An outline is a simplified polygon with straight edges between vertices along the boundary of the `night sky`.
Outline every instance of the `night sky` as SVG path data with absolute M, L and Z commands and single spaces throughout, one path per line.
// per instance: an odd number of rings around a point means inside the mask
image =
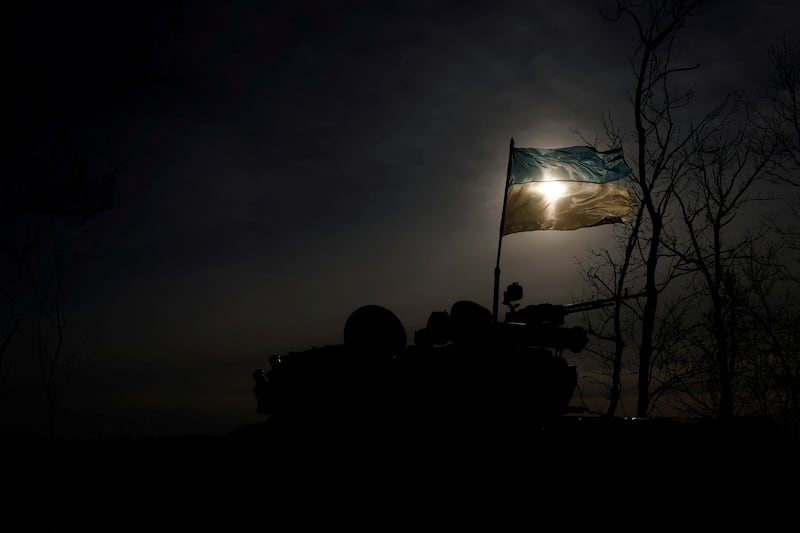
M 167 74 L 152 82 L 127 67 L 129 58 L 111 53 L 100 63 L 143 83 L 99 114 L 76 119 L 74 130 L 96 153 L 112 153 L 121 167 L 114 208 L 81 225 L 70 242 L 65 300 L 74 337 L 87 333 L 86 346 L 59 386 L 60 431 L 77 435 L 177 435 L 189 433 L 223 433 L 265 419 L 255 411 L 251 371 L 266 366 L 269 355 L 342 342 L 344 324 L 351 312 L 366 303 L 387 306 L 404 324 L 410 341 L 432 311 L 449 309 L 456 300 L 471 299 L 491 309 L 494 267 L 509 141 L 513 136 L 517 147 L 556 147 L 586 144 L 577 132 L 604 145 L 603 116 L 631 124 L 628 95 L 635 83 L 629 60 L 637 44 L 631 21 L 607 22 L 598 11 L 609 2 L 559 1 L 436 2 L 407 0 L 400 2 L 217 2 L 186 2 L 174 27 L 168 21 L 169 6 L 135 10 L 166 43 Z M 797 40 L 800 5 L 795 1 L 709 1 L 679 39 L 688 62 L 702 65 L 685 79 L 695 83 L 698 114 L 732 90 L 755 93 L 767 86 L 771 73 L 766 50 L 785 33 Z M 619 235 L 611 225 L 565 232 L 547 231 L 513 234 L 503 240 L 501 287 L 518 280 L 525 289 L 525 303 L 580 301 L 588 292 L 579 265 L 593 260 L 589 249 L 612 245 Z M 70 77 L 76 94 L 91 94 L 103 85 L 67 67 L 76 56 L 58 52 L 82 39 L 87 49 L 103 55 L 108 40 L 137 33 L 123 8 L 55 8 L 43 3 L 37 16 L 21 15 L 14 45 L 42 61 L 42 71 Z M 35 431 L 42 423 L 36 384 L 26 384 L 23 364 L 7 385 L 6 421 L 12 431 Z M 27 91 L 26 77 L 16 77 L 13 83 Z M 568 358 L 581 367 L 580 354 Z

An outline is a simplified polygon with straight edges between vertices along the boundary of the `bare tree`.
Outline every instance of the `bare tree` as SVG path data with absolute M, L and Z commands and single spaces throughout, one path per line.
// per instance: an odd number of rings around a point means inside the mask
M 585 317 L 585 326 L 589 332 L 600 339 L 610 342 L 613 347 L 609 354 L 601 348 L 588 347 L 587 351 L 598 357 L 604 366 L 604 372 L 610 379 L 608 390 L 609 404 L 604 414 L 609 417 L 615 417 L 622 400 L 623 385 L 624 357 L 626 350 L 636 340 L 626 333 L 633 330 L 639 317 L 630 313 L 634 308 L 623 298 L 627 293 L 627 284 L 638 285 L 631 272 L 635 244 L 642 218 L 642 204 L 640 204 L 632 229 L 619 241 L 623 243 L 619 255 L 623 259 L 617 260 L 618 255 L 608 250 L 601 250 L 594 253 L 598 260 L 584 271 L 584 277 L 599 295 L 604 298 L 616 298 L 614 306 Z
M 751 258 L 744 266 L 743 274 L 751 296 L 747 313 L 752 324 L 749 365 L 742 373 L 744 382 L 740 384 L 744 398 L 759 411 L 784 422 L 784 427 L 789 437 L 796 438 L 800 429 L 800 329 L 796 328 L 800 320 L 800 301 L 796 284 L 789 272 L 783 259 L 785 250 L 781 243 L 770 242 L 768 247 L 760 243 L 753 243 L 754 251 L 747 256 Z
M 771 115 L 767 116 L 739 96 L 731 96 L 680 135 L 680 124 L 673 111 L 689 103 L 690 91 L 675 99 L 675 86 L 663 82 L 681 68 L 655 70 L 659 91 L 656 99 L 648 69 L 640 65 L 633 105 L 636 125 L 637 171 L 634 181 L 640 191 L 645 221 L 631 231 L 620 262 L 615 262 L 610 254 L 603 258 L 612 275 L 595 269 L 587 272 L 595 287 L 621 293 L 623 278 L 636 279 L 638 268 L 644 268 L 647 300 L 640 317 L 643 325 L 639 352 L 637 416 L 645 416 L 644 401 L 652 408 L 662 398 L 691 413 L 729 417 L 739 413 L 774 413 L 769 400 L 779 405 L 784 416 L 797 417 L 797 350 L 785 341 L 796 340 L 781 318 L 798 316 L 796 303 L 784 284 L 794 276 L 770 243 L 771 236 L 782 235 L 785 249 L 796 249 L 796 231 L 783 227 L 772 233 L 766 224 L 749 233 L 733 224 L 747 208 L 768 198 L 759 192 L 767 180 L 797 188 L 798 106 L 798 47 L 784 43 L 769 52 L 775 66 L 778 91 L 771 94 Z M 610 357 L 611 413 L 617 403 L 623 344 L 615 328 L 615 353 Z M 663 299 L 665 287 L 679 276 L 688 281 L 685 291 L 669 301 L 659 301 L 659 314 L 652 307 L 651 293 Z M 617 3 L 620 11 L 636 19 L 646 56 L 648 32 L 636 17 L 631 4 Z M 669 8 L 688 6 L 682 2 L 649 2 L 650 14 Z M 640 262 L 629 254 L 635 247 L 642 251 Z M 778 300 L 775 287 L 783 287 L 786 298 Z M 662 177 L 660 185 L 641 176 Z
M 695 121 L 682 120 L 681 113 L 692 101 L 694 92 L 677 84 L 681 74 L 697 69 L 698 65 L 681 65 L 675 58 L 676 38 L 696 13 L 701 2 L 697 0 L 651 0 L 644 2 L 617 0 L 615 12 L 604 16 L 611 21 L 630 20 L 636 29 L 638 42 L 631 60 L 635 83 L 631 98 L 633 130 L 631 135 L 617 134 L 625 144 L 630 144 L 633 164 L 632 184 L 637 191 L 641 205 L 635 224 L 628 235 L 622 259 L 614 269 L 614 292 L 619 298 L 630 281 L 641 279 L 644 297 L 640 312 L 641 329 L 638 339 L 636 416 L 647 417 L 651 409 L 651 388 L 654 361 L 668 353 L 658 345 L 659 308 L 660 296 L 673 279 L 681 273 L 677 269 L 679 259 L 665 254 L 664 243 L 673 211 L 676 184 L 686 175 L 688 164 L 684 150 L 690 141 L 703 135 L 719 114 L 720 109 L 713 110 Z M 622 335 L 620 321 L 617 317 L 614 321 L 615 349 L 613 359 L 612 413 L 619 395 L 619 374 L 626 345 Z
M 800 431 L 800 350 L 800 339 L 797 326 L 800 316 L 800 213 L 797 205 L 800 182 L 800 41 L 792 41 L 785 37 L 767 50 L 773 70 L 772 84 L 766 92 L 760 117 L 778 142 L 777 165 L 769 171 L 771 179 L 779 188 L 780 197 L 788 202 L 790 217 L 783 219 L 765 218 L 764 223 L 778 237 L 778 243 L 772 243 L 759 257 L 759 261 L 750 262 L 746 271 L 753 290 L 753 318 L 759 326 L 761 363 L 748 383 L 753 396 L 758 395 L 774 409 L 776 415 L 786 420 L 787 430 L 795 437 Z
M 768 54 L 774 73 L 773 82 L 765 97 L 767 105 L 762 119 L 771 127 L 779 142 L 778 166 L 771 175 L 775 183 L 785 188 L 785 196 L 789 201 L 789 212 L 794 216 L 787 220 L 769 220 L 770 225 L 782 240 L 784 246 L 795 254 L 790 258 L 797 266 L 800 261 L 800 209 L 797 202 L 800 191 L 800 41 L 792 42 L 785 38 L 781 42 L 769 48 Z M 795 281 L 800 284 L 800 275 L 795 274 Z
M 681 269 L 686 271 L 694 297 L 688 301 L 696 311 L 708 301 L 708 311 L 697 316 L 691 334 L 696 340 L 694 347 L 703 357 L 710 360 L 707 377 L 714 376 L 704 385 L 705 392 L 715 392 L 711 407 L 714 414 L 727 419 L 735 414 L 735 383 L 742 357 L 745 310 L 749 308 L 748 289 L 742 282 L 742 260 L 751 259 L 752 243 L 766 238 L 765 231 L 746 234 L 747 228 L 736 228 L 734 223 L 749 204 L 766 199 L 757 187 L 768 177 L 778 149 L 775 137 L 754 121 L 752 109 L 742 98 L 731 98 L 727 107 L 712 130 L 696 136 L 684 147 L 685 158 L 689 163 L 686 180 L 679 182 L 675 197 L 680 207 L 685 232 L 675 232 L 664 245 L 681 259 Z
M 768 54 L 774 73 L 773 85 L 767 95 L 769 106 L 769 119 L 780 142 L 781 169 L 773 175 L 778 180 L 793 187 L 800 187 L 800 41 L 794 43 L 785 38 L 778 44 L 769 48 Z
M 9 134 L 9 151 L 0 187 L 0 221 L 5 229 L 0 240 L 0 387 L 8 376 L 11 355 L 36 367 L 48 414 L 47 431 L 54 432 L 56 401 L 55 389 L 61 372 L 80 350 L 86 336 L 83 329 L 77 341 L 69 341 L 64 285 L 70 263 L 69 244 L 85 222 L 113 207 L 120 168 L 115 164 L 114 147 L 107 141 L 104 129 L 109 121 L 122 120 L 140 96 L 169 78 L 174 67 L 175 46 L 182 21 L 181 10 L 169 5 L 150 6 L 122 7 L 49 6 L 44 9 L 19 7 L 11 11 L 8 27 L 7 98 L 10 103 L 4 124 Z

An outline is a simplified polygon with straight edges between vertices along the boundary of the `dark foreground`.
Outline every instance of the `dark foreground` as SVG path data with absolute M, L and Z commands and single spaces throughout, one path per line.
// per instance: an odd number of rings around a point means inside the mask
M 785 504 L 797 500 L 798 442 L 783 435 L 778 427 L 765 419 L 738 419 L 732 422 L 618 419 L 614 420 L 566 417 L 529 427 L 497 426 L 449 427 L 445 424 L 402 430 L 336 426 L 252 425 L 225 436 L 190 436 L 174 439 L 85 440 L 53 441 L 9 439 L 4 442 L 6 469 L 4 484 L 10 491 L 4 525 L 17 524 L 7 531 L 125 530 L 197 530 L 252 531 L 288 523 L 297 528 L 321 523 L 379 531 L 390 525 L 416 528 L 470 526 L 493 531 L 533 525 L 557 509 L 585 510 L 597 504 L 617 511 L 648 508 L 653 512 L 681 513 L 714 508 L 714 500 L 728 502 L 716 509 L 718 520 L 761 509 L 760 520 L 776 520 L 795 515 Z M 561 514 L 561 520 L 578 518 Z

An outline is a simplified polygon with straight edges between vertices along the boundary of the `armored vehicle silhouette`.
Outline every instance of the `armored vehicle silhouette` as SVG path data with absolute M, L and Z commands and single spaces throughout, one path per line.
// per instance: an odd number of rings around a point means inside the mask
M 424 427 L 428 428 L 473 427 L 479 424 L 523 425 L 538 424 L 571 411 L 570 402 L 577 386 L 577 369 L 563 357 L 563 351 L 581 352 L 589 341 L 583 327 L 564 327 L 565 315 L 612 305 L 615 300 L 598 300 L 568 305 L 538 304 L 521 307 L 522 287 L 513 282 L 504 294 L 504 302 L 509 308 L 504 321 L 496 321 L 489 310 L 470 300 L 456 301 L 448 311 L 431 312 L 425 328 L 415 332 L 413 345 L 408 345 L 404 327 L 394 313 L 381 306 L 367 305 L 354 310 L 344 326 L 344 343 L 271 356 L 269 370 L 258 369 L 253 373 L 258 412 L 269 416 L 275 422 L 301 425 L 354 423 L 360 426 Z

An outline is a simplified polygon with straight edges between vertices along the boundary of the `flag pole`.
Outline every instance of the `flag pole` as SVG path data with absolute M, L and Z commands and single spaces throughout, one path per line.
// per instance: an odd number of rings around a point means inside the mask
M 502 240 L 504 232 L 504 223 L 506 211 L 507 194 L 512 164 L 512 157 L 514 145 L 514 138 L 510 138 L 508 162 L 506 179 L 504 185 L 504 193 L 500 223 L 496 265 L 494 271 L 494 288 L 492 314 L 495 322 L 498 320 L 498 306 L 500 275 L 500 261 Z

